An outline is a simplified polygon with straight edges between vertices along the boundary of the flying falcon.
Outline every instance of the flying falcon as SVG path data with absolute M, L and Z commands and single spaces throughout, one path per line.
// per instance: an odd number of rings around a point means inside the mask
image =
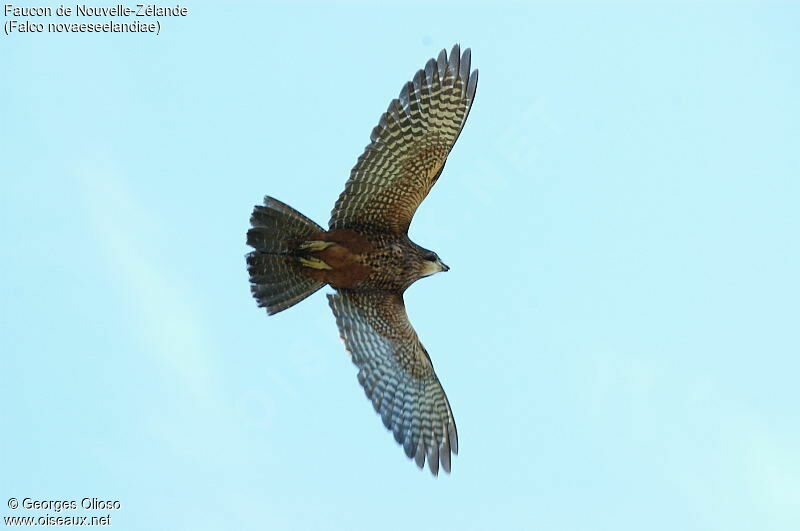
M 337 291 L 327 296 L 345 346 L 358 370 L 358 379 L 378 414 L 408 455 L 421 469 L 427 459 L 431 472 L 437 476 L 440 465 L 450 473 L 452 455 L 458 452 L 457 430 L 449 402 L 431 364 L 431 360 L 408 319 L 402 293 L 418 279 L 449 269 L 436 254 L 412 242 L 407 234 L 413 215 L 441 174 L 447 158 L 464 125 L 475 96 L 479 71 L 470 71 L 471 53 L 454 45 L 448 58 L 445 50 L 419 70 L 384 111 L 334 207 L 327 231 L 288 205 L 268 196 L 253 211 L 246 243 L 255 249 L 246 256 L 253 297 L 271 316 L 294 305 L 328 284 Z

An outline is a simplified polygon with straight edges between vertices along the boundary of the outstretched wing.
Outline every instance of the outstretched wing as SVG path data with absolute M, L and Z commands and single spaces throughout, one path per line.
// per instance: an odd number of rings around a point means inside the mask
M 449 60 L 445 50 L 441 51 L 437 60 L 432 59 L 403 88 L 398 98 L 392 101 L 371 134 L 371 142 L 359 158 L 332 212 L 329 228 L 374 229 L 404 235 L 416 210 L 440 175 L 448 155 L 463 128 L 474 98 L 478 79 L 478 70 L 470 72 L 471 54 L 469 47 L 461 54 L 457 43 L 452 49 Z
M 343 341 L 355 365 L 359 368 L 358 379 L 386 427 L 393 432 L 396 441 L 402 445 L 407 456 L 414 459 L 421 469 L 427 459 L 431 472 L 437 476 L 440 462 L 445 472 L 450 472 L 451 452 L 457 455 L 458 447 L 456 425 L 445 393 L 434 371 L 429 357 L 409 322 L 401 295 L 393 293 L 358 293 L 343 290 L 328 296 Z

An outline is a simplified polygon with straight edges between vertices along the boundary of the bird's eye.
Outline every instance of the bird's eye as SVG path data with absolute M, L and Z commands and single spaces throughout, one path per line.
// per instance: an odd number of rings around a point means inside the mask
M 427 261 L 433 262 L 437 261 L 437 257 L 436 254 L 431 252 L 432 253 L 427 253 L 424 258 Z

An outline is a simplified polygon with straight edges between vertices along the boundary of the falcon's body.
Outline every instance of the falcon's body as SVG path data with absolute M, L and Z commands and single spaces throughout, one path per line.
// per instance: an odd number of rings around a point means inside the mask
M 334 230 L 310 236 L 297 244 L 300 261 L 305 267 L 304 273 L 335 288 L 357 291 L 369 291 L 382 290 L 402 292 L 418 279 L 448 269 L 433 253 L 413 243 L 408 237 L 382 233 L 373 234 L 345 229 Z
M 448 269 L 436 254 L 413 243 L 406 234 L 414 212 L 442 173 L 447 156 L 461 131 L 475 95 L 478 70 L 470 72 L 470 52 L 455 45 L 449 58 L 444 50 L 415 75 L 382 116 L 334 208 L 327 231 L 286 204 L 268 196 L 253 212 L 247 243 L 255 249 L 247 258 L 253 296 L 272 314 L 292 306 L 327 284 L 338 291 L 328 297 L 344 342 L 359 370 L 358 378 L 386 426 L 421 468 L 427 458 L 431 471 L 436 475 L 440 461 L 444 470 L 450 471 L 450 454 L 458 451 L 457 433 L 451 409 L 427 353 L 407 319 L 402 294 L 417 279 Z

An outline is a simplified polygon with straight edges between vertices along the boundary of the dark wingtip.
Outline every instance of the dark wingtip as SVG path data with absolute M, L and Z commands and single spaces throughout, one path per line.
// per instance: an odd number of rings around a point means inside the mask
M 425 461 L 425 452 L 424 445 L 421 438 L 420 439 L 417 446 L 416 453 L 414 459 L 417 466 L 421 469 L 423 468 Z
M 434 477 L 438 477 L 439 465 L 439 457 L 438 446 L 433 446 L 428 449 L 428 456 L 427 456 L 429 468 Z

